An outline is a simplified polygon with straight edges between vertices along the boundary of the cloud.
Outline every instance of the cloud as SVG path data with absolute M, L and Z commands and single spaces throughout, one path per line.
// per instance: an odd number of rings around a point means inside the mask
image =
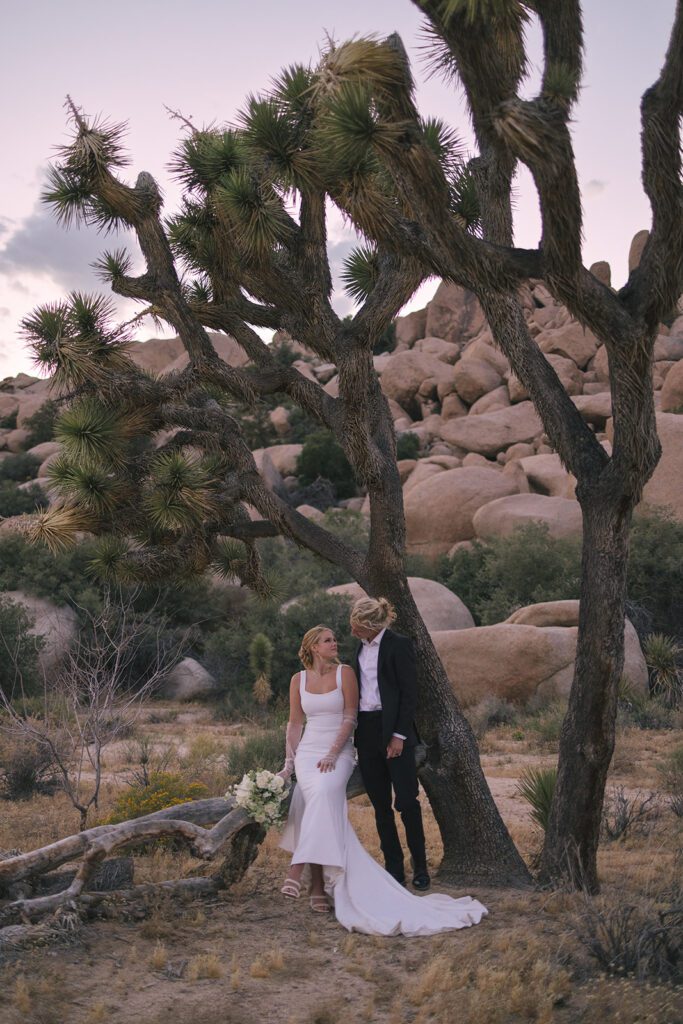
M 344 262 L 351 251 L 360 243 L 354 232 L 349 232 L 347 237 L 331 242 L 328 246 L 328 256 L 333 284 L 333 306 L 338 316 L 343 317 L 352 313 L 356 305 L 354 299 L 349 296 L 344 289 L 343 283 L 341 278 Z
M 90 265 L 104 250 L 135 245 L 129 232 L 106 236 L 98 233 L 93 227 L 67 230 L 59 226 L 49 210 L 41 206 L 36 206 L 33 211 L 10 236 L 0 254 L 0 273 L 20 277 L 24 275 L 46 275 L 66 290 L 102 290 L 103 286 L 96 277 Z M 4 229 L 5 221 L 0 227 L 0 235 L 6 233 Z
M 609 182 L 597 179 L 592 179 L 585 185 L 584 192 L 587 197 L 595 197 L 601 194 L 606 188 Z

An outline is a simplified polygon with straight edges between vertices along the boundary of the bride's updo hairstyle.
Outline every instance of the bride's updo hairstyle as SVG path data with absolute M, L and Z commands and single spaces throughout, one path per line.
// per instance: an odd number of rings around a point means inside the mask
M 396 620 L 396 612 L 390 602 L 385 598 L 376 599 L 369 597 L 364 597 L 358 599 L 353 605 L 350 616 L 351 625 L 378 632 L 390 626 Z
M 324 632 L 331 631 L 329 626 L 318 624 L 307 631 L 302 640 L 298 655 L 305 669 L 312 669 L 314 662 L 313 648 L 317 643 Z M 338 665 L 338 659 L 334 659 L 334 663 Z

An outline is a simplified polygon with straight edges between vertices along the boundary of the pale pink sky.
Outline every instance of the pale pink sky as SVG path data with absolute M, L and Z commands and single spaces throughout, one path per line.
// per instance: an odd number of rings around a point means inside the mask
M 86 111 L 129 123 L 130 177 L 146 169 L 162 184 L 170 210 L 179 196 L 165 169 L 179 137 L 179 125 L 169 119 L 163 105 L 179 109 L 198 123 L 231 121 L 248 93 L 267 89 L 269 78 L 287 63 L 314 61 L 327 32 L 340 41 L 354 34 L 399 32 L 411 55 L 422 113 L 444 117 L 468 140 L 469 126 L 460 95 L 441 80 L 427 78 L 418 10 L 409 0 L 195 0 L 190 4 L 172 0 L 27 0 L 15 2 L 4 4 L 2 24 L 5 44 L 0 73 L 0 132 L 6 153 L 0 168 L 0 377 L 31 368 L 31 358 L 18 334 L 18 323 L 36 304 L 58 298 L 72 289 L 102 290 L 88 266 L 103 248 L 121 244 L 86 230 L 61 231 L 37 199 L 53 147 L 64 140 L 65 117 L 62 105 L 67 92 Z M 640 186 L 639 103 L 643 91 L 655 80 L 664 56 L 676 0 L 585 0 L 586 73 L 573 129 L 578 168 L 584 196 L 584 263 L 607 258 L 617 287 L 625 281 L 628 246 L 634 233 L 650 223 L 649 207 Z M 539 225 L 536 197 L 526 173 L 519 178 L 515 224 L 517 244 L 532 247 L 538 243 Z M 532 67 L 525 92 L 532 94 L 538 80 L 540 44 L 536 25 L 529 30 Z M 348 251 L 349 239 L 338 217 L 330 224 L 333 261 Z M 409 308 L 422 306 L 436 286 L 430 282 L 414 298 Z M 140 338 L 153 335 L 153 326 L 141 329 Z M 340 298 L 340 309 L 349 309 L 346 298 Z

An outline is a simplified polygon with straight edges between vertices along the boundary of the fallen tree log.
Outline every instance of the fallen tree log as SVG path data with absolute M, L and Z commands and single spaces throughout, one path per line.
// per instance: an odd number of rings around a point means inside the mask
M 115 824 L 97 826 L 29 852 L 0 859 L 0 942 L 7 927 L 19 922 L 26 924 L 66 907 L 87 909 L 120 897 L 127 901 L 149 894 L 152 888 L 165 892 L 205 894 L 228 888 L 240 879 L 253 861 L 267 832 L 241 808 L 236 807 L 233 797 L 214 797 L 173 806 L 142 817 Z M 93 880 L 107 860 L 124 848 L 156 842 L 161 839 L 172 839 L 187 846 L 195 857 L 207 861 L 223 858 L 212 875 L 180 879 L 104 892 L 93 892 Z M 65 886 L 57 891 L 44 885 L 40 894 L 27 893 L 27 883 L 43 876 L 64 864 L 78 861 L 75 872 L 65 873 Z M 346 787 L 349 800 L 365 792 L 360 773 L 356 767 Z M 418 766 L 425 761 L 425 748 L 420 746 L 416 751 Z M 130 875 L 122 876 L 122 881 L 130 882 Z M 32 888 L 42 889 L 39 883 Z

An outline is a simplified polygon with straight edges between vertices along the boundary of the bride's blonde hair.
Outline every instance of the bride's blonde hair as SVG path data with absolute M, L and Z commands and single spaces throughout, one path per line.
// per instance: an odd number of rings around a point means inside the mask
M 391 603 L 384 597 L 377 599 L 369 597 L 362 597 L 355 602 L 350 613 L 350 621 L 352 626 L 357 625 L 378 632 L 392 624 L 396 618 L 396 613 Z
M 298 655 L 305 669 L 311 669 L 314 663 L 313 648 L 325 631 L 333 632 L 329 627 L 323 624 L 318 624 L 307 631 L 302 640 Z M 339 662 L 336 657 L 332 663 L 338 664 Z

